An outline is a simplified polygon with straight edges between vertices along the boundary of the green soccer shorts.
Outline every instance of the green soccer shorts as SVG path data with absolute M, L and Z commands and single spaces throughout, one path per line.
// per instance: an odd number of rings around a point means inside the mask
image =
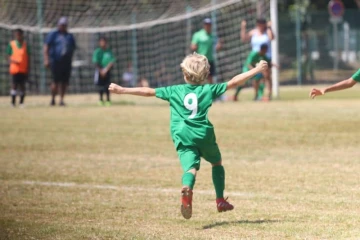
M 263 74 L 261 73 L 259 73 L 252 78 L 252 79 L 256 81 L 260 81 L 263 77 Z
M 250 79 L 249 82 L 253 81 L 251 80 L 260 81 L 264 77 L 262 73 L 259 73 L 257 74 Z M 245 68 L 243 69 L 243 73 L 244 73 L 250 70 L 251 69 Z
M 218 146 L 216 142 L 209 144 L 204 144 L 204 146 L 185 146 L 181 144 L 178 146 L 177 151 L 183 171 L 186 172 L 193 168 L 197 170 L 201 169 L 200 168 L 200 158 L 202 157 L 207 161 L 213 164 L 217 163 L 222 160 L 221 159 L 221 154 Z

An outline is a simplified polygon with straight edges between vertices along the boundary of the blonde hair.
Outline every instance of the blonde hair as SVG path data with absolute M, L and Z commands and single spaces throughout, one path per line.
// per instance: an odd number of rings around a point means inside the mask
M 207 79 L 209 74 L 210 66 L 208 61 L 206 57 L 202 55 L 195 53 L 194 53 L 185 57 L 180 66 L 181 66 L 184 75 L 186 79 L 189 83 L 198 84 L 203 84 Z

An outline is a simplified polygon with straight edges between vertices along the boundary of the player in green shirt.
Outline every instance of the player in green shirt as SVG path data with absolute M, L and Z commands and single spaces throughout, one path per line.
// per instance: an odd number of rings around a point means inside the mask
M 326 94 L 324 93 L 330 92 L 342 90 L 353 87 L 357 82 L 360 82 L 360 69 L 359 67 L 358 71 L 353 74 L 352 77 L 342 81 L 323 89 L 315 89 L 317 88 L 312 89 L 310 93 L 310 97 L 314 99 L 316 96 L 320 96 Z
M 99 39 L 99 47 L 94 51 L 92 60 L 96 67 L 95 76 L 95 83 L 98 87 L 99 94 L 100 96 L 100 100 L 99 105 L 104 105 L 109 106 L 111 105 L 110 98 L 110 94 L 108 88 L 110 84 L 111 72 L 110 70 L 112 69 L 115 59 L 113 55 L 111 50 L 109 49 L 107 44 L 107 40 L 104 36 Z M 103 100 L 103 95 L 105 91 L 107 96 L 107 100 L 105 104 Z
M 216 72 L 213 54 L 214 56 L 214 44 L 216 44 L 215 46 L 215 50 L 218 51 L 222 48 L 222 44 L 221 41 L 216 41 L 215 38 L 212 33 L 212 23 L 210 18 L 205 18 L 203 21 L 203 29 L 200 30 L 194 33 L 192 38 L 191 45 L 191 50 L 196 52 L 199 54 L 206 56 L 210 65 L 210 72 L 208 78 L 209 83 L 213 83 L 213 77 L 216 73 Z
M 181 202 L 182 200 L 181 211 L 184 218 L 189 219 L 192 214 L 192 190 L 194 186 L 196 173 L 200 167 L 200 156 L 212 164 L 212 175 L 213 183 L 215 188 L 217 208 L 219 212 L 232 210 L 234 207 L 224 199 L 225 177 L 225 173 L 222 163 L 221 154 L 217 144 L 213 126 L 208 119 L 208 111 L 212 104 L 213 100 L 227 91 L 245 83 L 249 79 L 259 73 L 267 69 L 267 63 L 263 60 L 254 68 L 248 72 L 236 76 L 228 82 L 217 84 L 206 84 L 210 66 L 205 56 L 195 53 L 186 57 L 182 62 L 181 66 L 186 84 L 158 88 L 154 89 L 145 87 L 139 88 L 124 88 L 112 83 L 109 88 L 111 92 L 119 94 L 127 94 L 150 97 L 155 96 L 170 103 L 171 117 L 170 128 L 172 138 L 179 156 L 182 168 L 184 172 L 182 179 Z
M 266 55 L 266 54 L 268 50 L 268 44 L 264 44 L 260 46 L 260 51 L 253 51 L 249 54 L 243 67 L 243 72 L 246 72 L 255 67 L 257 63 L 258 63 L 262 60 L 265 60 L 270 65 L 271 65 L 271 61 L 270 60 Z M 255 96 L 254 100 L 258 100 L 259 94 L 259 92 L 260 80 L 264 77 L 262 73 L 258 74 L 252 78 L 253 82 L 253 86 L 255 91 Z M 236 90 L 234 97 L 235 102 L 237 99 L 238 95 L 242 88 L 242 86 L 239 86 Z

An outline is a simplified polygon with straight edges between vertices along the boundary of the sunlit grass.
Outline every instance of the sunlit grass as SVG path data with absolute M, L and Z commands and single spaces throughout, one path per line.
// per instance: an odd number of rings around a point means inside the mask
M 97 107 L 97 95 L 80 95 L 67 97 L 68 108 L 49 107 L 49 97 L 28 97 L 26 109 L 12 109 L 9 105 L 10 98 L 0 98 L 0 239 L 350 239 L 357 239 L 360 235 L 360 190 L 359 186 L 360 158 L 360 128 L 356 126 L 360 118 L 360 93 L 359 88 L 332 94 L 315 100 L 309 100 L 307 94 L 311 87 L 291 88 L 282 88 L 280 99 L 269 103 L 252 102 L 252 93 L 250 89 L 243 92 L 239 102 L 215 103 L 210 112 L 210 119 L 214 124 L 226 171 L 226 194 L 235 206 L 235 211 L 221 214 L 216 212 L 209 164 L 203 160 L 194 191 L 194 211 L 192 220 L 184 220 L 179 212 L 181 169 L 169 133 L 169 109 L 166 103 L 157 99 L 126 96 L 113 96 L 113 107 Z M 23 181 L 70 183 L 83 185 L 72 187 L 29 185 Z M 111 185 L 116 189 L 92 189 L 93 185 Z

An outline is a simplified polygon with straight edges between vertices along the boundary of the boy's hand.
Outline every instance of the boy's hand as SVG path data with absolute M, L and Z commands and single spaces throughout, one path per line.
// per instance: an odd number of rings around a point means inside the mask
M 268 63 L 266 61 L 262 60 L 256 65 L 256 67 L 257 69 L 262 72 L 268 69 Z
M 316 88 L 312 89 L 310 93 L 310 96 L 313 100 L 316 96 L 320 96 L 325 94 L 325 91 L 324 90 L 314 89 Z
M 111 93 L 115 93 L 119 94 L 123 93 L 123 87 L 120 86 L 116 84 L 112 83 L 111 83 L 108 89 Z

